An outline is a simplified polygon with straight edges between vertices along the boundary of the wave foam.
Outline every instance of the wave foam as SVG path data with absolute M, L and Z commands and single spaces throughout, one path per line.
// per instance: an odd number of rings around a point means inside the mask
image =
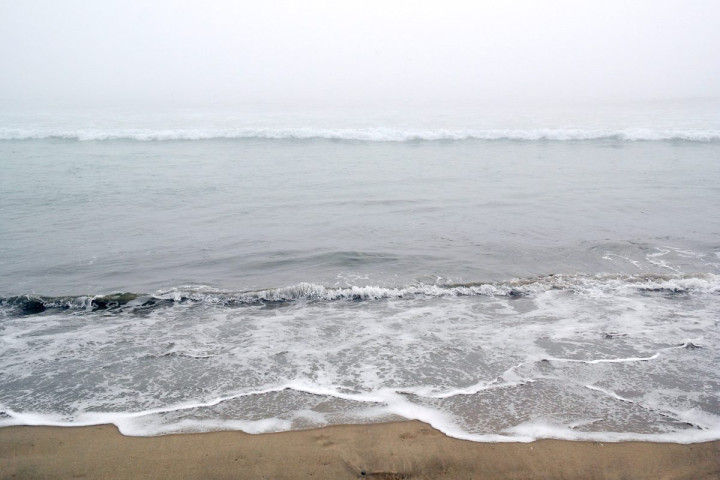
M 625 292 L 679 294 L 720 294 L 720 275 L 710 274 L 676 275 L 623 275 L 619 274 L 587 275 L 582 274 L 570 275 L 559 274 L 494 283 L 475 283 L 452 285 L 434 285 L 420 284 L 402 287 L 358 286 L 335 288 L 304 282 L 286 287 L 237 293 L 220 291 L 207 287 L 178 287 L 152 294 L 116 293 L 109 295 L 54 297 L 47 297 L 31 294 L 0 298 L 0 305 L 21 314 L 41 313 L 47 309 L 98 310 L 115 310 L 129 308 L 141 310 L 179 303 L 195 303 L 199 302 L 222 305 L 243 305 L 308 301 L 363 301 L 423 297 L 497 296 L 512 297 L 531 296 L 552 290 L 560 290 L 590 295 L 606 295 Z
M 61 139 L 83 141 L 127 140 L 146 141 L 233 139 L 307 140 L 314 139 L 377 142 L 492 140 L 527 141 L 573 141 L 596 140 L 631 141 L 672 141 L 711 142 L 720 141 L 720 130 L 654 129 L 637 128 L 612 130 L 595 129 L 540 128 L 532 129 L 426 129 L 372 128 L 185 128 L 177 129 L 93 129 L 89 128 L 67 129 L 41 129 L 0 127 L 0 140 L 22 140 Z
M 275 417 L 253 420 L 223 419 L 197 419 L 185 418 L 168 422 L 161 414 L 215 405 L 235 398 L 288 390 L 331 398 L 350 399 L 357 402 L 379 405 L 367 409 L 361 417 L 370 420 L 393 414 L 411 420 L 419 420 L 452 437 L 464 440 L 480 442 L 530 442 L 547 438 L 571 440 L 609 442 L 638 441 L 680 443 L 694 443 L 717 440 L 720 436 L 720 424 L 717 417 L 699 412 L 676 412 L 671 415 L 686 420 L 693 420 L 691 429 L 659 433 L 646 433 L 599 431 L 583 431 L 575 428 L 585 423 L 593 423 L 590 419 L 565 424 L 551 419 L 537 418 L 509 427 L 498 433 L 471 433 L 460 427 L 447 412 L 412 402 L 407 396 L 407 391 L 385 389 L 368 393 L 346 394 L 335 388 L 310 384 L 303 382 L 292 382 L 285 385 L 256 391 L 246 392 L 202 402 L 190 402 L 165 408 L 133 412 L 85 412 L 72 419 L 60 414 L 29 412 L 18 412 L 3 408 L 0 427 L 27 425 L 59 426 L 63 427 L 114 424 L 124 436 L 152 436 L 174 433 L 203 432 L 225 430 L 238 430 L 253 434 L 286 431 L 294 428 L 291 420 Z M 636 403 L 614 393 L 592 385 L 585 385 L 587 389 L 604 394 L 626 403 Z M 466 392 L 454 392 L 460 396 Z

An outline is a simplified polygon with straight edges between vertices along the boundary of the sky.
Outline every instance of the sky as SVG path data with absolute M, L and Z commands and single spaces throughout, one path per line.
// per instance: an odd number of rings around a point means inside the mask
M 488 102 L 620 101 L 677 98 L 720 97 L 720 3 L 716 0 L 643 0 L 571 1 L 567 0 L 439 1 L 249 1 L 25 0 L 0 0 L 0 107 L 147 104 L 189 106 L 235 104 L 298 104 L 329 105 L 427 103 L 469 104 Z

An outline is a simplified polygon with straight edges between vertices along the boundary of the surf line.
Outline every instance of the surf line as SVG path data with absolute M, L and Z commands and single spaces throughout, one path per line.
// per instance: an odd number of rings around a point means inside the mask
M 552 358 L 545 358 L 542 360 L 548 361 L 552 361 L 574 363 L 596 364 L 605 363 L 626 363 L 644 361 L 648 361 L 656 359 L 661 355 L 657 352 L 649 357 L 630 357 L 626 358 L 604 359 L 585 360 L 577 359 Z

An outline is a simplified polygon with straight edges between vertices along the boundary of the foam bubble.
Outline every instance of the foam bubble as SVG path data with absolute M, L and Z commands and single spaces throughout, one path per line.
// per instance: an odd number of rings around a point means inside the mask
M 51 308 L 36 314 L 7 315 L 2 322 L 0 425 L 86 425 L 114 422 L 126 434 L 139 435 L 229 429 L 262 432 L 331 424 L 403 418 L 422 420 L 453 437 L 479 441 L 525 441 L 550 436 L 605 441 L 630 440 L 697 441 L 717 435 L 717 353 L 718 276 L 710 274 L 680 275 L 589 275 L 575 274 L 527 278 L 489 284 L 329 287 L 310 283 L 253 292 L 226 292 L 204 286 L 184 286 L 154 294 L 97 297 L 106 309 L 101 310 L 90 296 L 80 309 Z M 160 307 L 141 307 L 152 298 Z

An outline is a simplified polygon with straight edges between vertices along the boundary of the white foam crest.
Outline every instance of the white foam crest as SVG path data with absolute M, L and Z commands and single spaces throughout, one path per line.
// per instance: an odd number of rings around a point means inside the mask
M 661 280 L 652 280 L 634 285 L 638 290 L 666 290 L 678 292 L 707 293 L 720 293 L 720 275 L 710 274 L 702 276 L 682 276 Z
M 666 417 L 670 417 L 678 421 L 702 430 L 712 429 L 720 426 L 720 419 L 710 414 L 693 409 L 682 411 L 673 408 L 666 405 L 658 405 L 651 401 L 647 404 L 627 398 L 623 397 L 615 392 L 592 385 L 585 385 L 585 388 L 602 393 L 619 401 L 635 405 L 647 410 L 656 412 Z
M 136 418 L 159 414 L 169 413 L 198 408 L 215 406 L 225 401 L 245 396 L 257 395 L 285 390 L 287 387 L 276 387 L 216 398 L 207 401 L 187 402 L 164 407 L 132 412 L 85 412 L 69 417 L 64 415 L 52 413 L 24 412 L 17 412 L 10 409 L 1 409 L 5 414 L 12 418 L 16 425 L 70 426 L 87 426 L 112 423 L 117 425 L 123 421 Z
M 354 413 L 361 421 L 394 415 L 411 420 L 419 420 L 451 437 L 475 442 L 528 442 L 550 438 L 570 440 L 609 442 L 640 441 L 680 443 L 694 443 L 717 440 L 720 436 L 720 418 L 698 410 L 678 411 L 646 407 L 652 410 L 660 410 L 697 428 L 663 433 L 606 432 L 578 431 L 577 427 L 595 422 L 591 419 L 576 421 L 570 424 L 561 424 L 554 420 L 540 418 L 531 420 L 506 429 L 498 433 L 478 434 L 467 432 L 455 422 L 453 416 L 436 408 L 420 405 L 411 401 L 407 395 L 422 395 L 422 389 L 414 388 L 391 389 L 387 388 L 365 393 L 351 393 L 342 391 L 344 387 L 319 385 L 299 380 L 295 380 L 283 385 L 231 395 L 203 402 L 189 402 L 170 407 L 153 409 L 136 412 L 85 412 L 72 418 L 60 414 L 29 412 L 16 412 L 0 406 L 0 410 L 7 418 L 0 419 L 0 427 L 26 425 L 59 426 L 63 427 L 114 424 L 124 436 L 151 436 L 175 433 L 238 430 L 253 434 L 286 431 L 293 429 L 293 421 L 274 417 L 256 420 L 220 419 L 184 419 L 168 422 L 159 414 L 175 412 L 182 410 L 216 405 L 224 401 L 245 396 L 290 390 L 311 394 L 374 404 L 370 407 Z M 625 398 L 611 391 L 592 385 L 584 385 L 588 389 L 599 392 L 621 401 L 636 404 L 633 400 Z M 468 388 L 436 395 L 430 394 L 429 398 L 446 398 L 454 395 L 477 393 Z M 317 422 L 323 421 L 324 417 L 312 416 Z M 506 384 L 499 384 L 495 387 L 511 386 Z M 295 412 L 294 417 L 299 416 L 302 412 Z
M 523 279 L 516 279 L 505 283 L 456 285 L 431 285 L 421 284 L 403 287 L 361 286 L 354 286 L 342 288 L 329 288 L 322 285 L 304 282 L 291 286 L 273 289 L 245 292 L 236 294 L 194 289 L 185 290 L 181 288 L 157 293 L 157 298 L 168 298 L 177 301 L 187 298 L 194 300 L 221 303 L 227 301 L 233 301 L 241 303 L 274 302 L 302 300 L 321 300 L 330 301 L 347 299 L 354 300 L 367 300 L 401 298 L 418 296 L 439 297 L 470 296 L 499 296 L 532 295 L 552 290 L 568 290 L 588 294 L 613 294 L 628 289 L 653 291 L 658 290 L 706 294 L 720 292 L 720 275 L 708 274 L 661 276 L 657 275 L 619 275 L 615 274 L 597 275 L 560 275 Z
M 329 396 L 340 399 L 359 402 L 378 403 L 382 403 L 386 402 L 388 394 L 392 390 L 379 390 L 375 392 L 363 393 L 352 393 L 342 391 L 343 387 L 335 385 L 322 386 L 310 383 L 300 380 L 296 380 L 285 384 L 283 390 L 287 389 L 319 396 Z
M 561 274 L 512 280 L 507 282 L 458 285 L 438 285 L 418 284 L 401 287 L 389 287 L 369 285 L 335 288 L 307 282 L 280 288 L 234 293 L 203 286 L 183 286 L 157 292 L 151 296 L 160 299 L 181 302 L 186 300 L 219 304 L 232 303 L 248 304 L 267 302 L 281 302 L 303 300 L 333 301 L 338 300 L 369 300 L 423 297 L 506 296 L 538 295 L 548 291 L 565 290 L 591 296 L 605 296 L 636 291 L 664 291 L 672 293 L 713 294 L 720 293 L 720 275 L 708 273 L 687 275 L 681 274 L 663 275 L 641 274 L 634 275 L 614 274 L 600 274 L 596 275 L 578 274 L 569 275 Z M 113 300 L 106 295 L 54 298 L 27 295 L 22 298 L 39 301 L 47 308 L 69 308 L 90 311 L 96 308 L 95 302 L 101 301 L 111 306 L 134 307 L 139 305 L 140 300 L 145 301 L 149 297 L 141 296 L 124 304 Z M 14 297 L 7 304 L 10 309 L 17 303 Z
M 503 388 L 509 388 L 523 385 L 534 382 L 536 379 L 520 379 L 516 381 L 499 382 L 497 379 L 490 382 L 480 382 L 466 387 L 441 391 L 437 391 L 430 387 L 423 387 L 411 388 L 399 390 L 404 392 L 411 393 L 420 397 L 438 399 L 445 399 L 463 395 L 474 395 L 481 392 L 486 391 Z
M 127 140 L 150 141 L 232 139 L 295 139 L 299 140 L 318 139 L 381 142 L 483 140 L 540 141 L 544 140 L 557 141 L 605 140 L 628 141 L 669 141 L 713 142 L 720 140 L 720 130 L 656 129 L 633 128 L 623 129 L 545 128 L 521 129 L 437 129 L 377 127 L 353 128 L 291 127 L 195 128 L 83 128 L 72 129 L 51 127 L 47 128 L 21 128 L 1 127 L 0 140 L 65 139 L 83 141 Z
M 258 421 L 208 419 L 202 420 L 186 419 L 169 423 L 164 422 L 158 415 L 192 409 L 214 406 L 226 401 L 238 398 L 288 390 L 358 402 L 376 404 L 367 411 L 369 417 L 376 417 L 382 415 L 397 415 L 404 418 L 423 421 L 442 431 L 453 432 L 458 439 L 465 435 L 455 424 L 449 415 L 436 409 L 416 404 L 408 400 L 405 393 L 413 389 L 395 389 L 385 388 L 365 393 L 357 393 L 345 392 L 342 386 L 329 386 L 313 384 L 300 380 L 295 380 L 283 385 L 225 396 L 206 401 L 187 402 L 170 406 L 134 412 L 84 412 L 70 417 L 55 413 L 21 412 L 0 408 L 8 418 L 0 419 L 0 427 L 21 425 L 38 426 L 55 426 L 64 427 L 115 424 L 124 435 L 137 436 L 150 436 L 178 432 L 220 430 L 240 430 L 250 433 L 291 430 L 292 422 L 275 418 L 265 419 Z
M 630 399 L 625 398 L 612 391 L 608 390 L 592 385 L 585 385 L 585 388 L 595 391 L 600 392 L 615 399 L 623 402 L 632 403 L 637 403 Z
M 681 443 L 694 443 L 717 440 L 720 436 L 720 418 L 699 412 L 698 416 L 704 420 L 703 427 L 690 430 L 656 434 L 648 434 L 628 432 L 586 432 L 575 430 L 579 426 L 595 422 L 591 419 L 577 421 L 567 425 L 556 424 L 542 419 L 537 419 L 508 428 L 499 433 L 487 434 L 476 434 L 465 431 L 454 421 L 452 416 L 437 409 L 416 404 L 408 400 L 399 392 L 387 390 L 384 395 L 388 411 L 404 418 L 421 421 L 451 437 L 463 440 L 482 442 L 530 442 L 542 439 L 553 438 L 569 440 L 602 441 L 606 442 L 641 441 Z M 692 416 L 691 411 L 686 416 Z M 699 424 L 692 421 L 693 425 Z
M 720 437 L 720 420 L 714 417 L 714 423 L 706 429 L 690 429 L 678 431 L 659 433 L 607 432 L 596 432 L 580 431 L 576 429 L 578 422 L 571 424 L 559 424 L 546 419 L 536 419 L 532 420 L 504 430 L 513 441 L 523 441 L 514 438 L 529 438 L 533 441 L 540 439 L 555 439 L 581 441 L 605 442 L 610 443 L 616 442 L 637 441 L 686 444 L 715 441 Z M 484 441 L 480 435 L 472 439 L 478 441 Z
M 509 368 L 496 378 L 490 381 L 480 381 L 472 385 L 465 387 L 439 391 L 431 387 L 417 387 L 405 389 L 401 391 L 427 398 L 444 399 L 462 395 L 473 395 L 485 391 L 503 388 L 510 388 L 523 385 L 534 382 L 535 378 L 526 378 L 522 377 L 516 373 L 516 369 L 524 366 L 527 362 L 523 362 Z
M 163 407 L 131 412 L 82 412 L 71 417 L 55 413 L 19 412 L 0 406 L 0 410 L 9 418 L 0 420 L 0 426 L 20 425 L 41 426 L 88 426 L 113 423 L 119 427 L 131 420 L 160 414 L 164 414 L 206 407 L 212 407 L 227 401 L 244 397 L 280 392 L 290 390 L 321 396 L 327 396 L 345 400 L 370 403 L 386 403 L 387 399 L 394 395 L 394 391 L 390 390 L 366 393 L 351 393 L 342 391 L 344 387 L 333 385 L 317 385 L 300 380 L 294 380 L 284 384 L 255 390 L 240 392 L 203 401 L 188 401 Z
M 121 434 L 128 436 L 153 436 L 177 433 L 198 433 L 202 432 L 236 430 L 251 434 L 256 434 L 287 431 L 292 428 L 292 421 L 278 418 L 271 418 L 256 420 L 206 419 L 202 420 L 184 419 L 170 423 L 164 422 L 161 418 L 148 416 L 143 418 L 130 418 L 114 422 Z
M 398 288 L 375 286 L 354 286 L 343 288 L 330 288 L 312 283 L 302 282 L 295 285 L 279 288 L 247 292 L 236 294 L 177 289 L 156 293 L 157 298 L 166 298 L 178 301 L 187 298 L 198 301 L 204 301 L 221 303 L 225 301 L 234 301 L 242 303 L 296 301 L 297 300 L 322 300 L 329 301 L 346 299 L 357 300 L 371 300 L 410 297 L 418 295 L 427 296 L 462 296 L 485 295 L 506 295 L 513 289 L 509 286 L 486 284 L 448 287 L 432 285 L 418 285 Z
M 656 353 L 649 357 L 639 357 L 617 358 L 600 359 L 586 360 L 577 359 L 555 358 L 550 357 L 546 360 L 559 362 L 578 363 L 591 364 L 612 363 L 627 363 L 648 361 L 653 360 L 658 358 L 660 354 L 656 352 Z

